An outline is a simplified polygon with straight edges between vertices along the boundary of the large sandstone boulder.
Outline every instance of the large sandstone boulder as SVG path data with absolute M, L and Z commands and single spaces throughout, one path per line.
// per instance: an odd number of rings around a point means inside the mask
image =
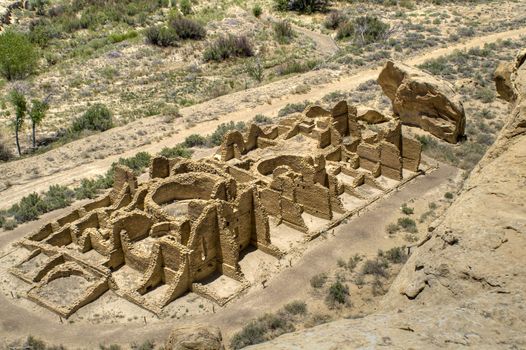
M 516 73 L 517 69 L 523 64 L 526 59 L 526 49 L 520 52 L 517 56 L 515 62 L 501 62 L 494 73 L 494 79 L 499 97 L 507 101 L 512 101 L 517 97 L 512 83 L 512 75 Z
M 460 137 L 464 135 L 465 125 L 465 113 L 460 97 L 455 91 L 451 84 L 419 69 L 411 67 L 399 62 L 388 61 L 378 77 L 378 82 L 384 92 L 391 100 L 394 113 L 399 116 L 403 124 L 419 127 L 444 140 L 451 143 L 456 143 Z
M 165 350 L 224 350 L 220 329 L 216 327 L 197 325 L 185 325 L 174 329 L 171 333 L 165 345 Z
M 383 123 L 389 121 L 390 119 L 374 108 L 366 106 L 358 106 L 357 109 L 357 119 L 360 120 L 364 121 L 369 124 L 374 124 Z

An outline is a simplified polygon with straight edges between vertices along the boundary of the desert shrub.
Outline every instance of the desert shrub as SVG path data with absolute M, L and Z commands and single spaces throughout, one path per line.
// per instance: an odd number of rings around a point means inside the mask
M 192 13 L 192 8 L 190 0 L 180 0 L 179 4 L 179 8 L 182 14 L 186 16 Z
M 481 102 L 486 103 L 490 103 L 494 101 L 495 99 L 495 94 L 493 90 L 489 88 L 483 87 L 476 89 L 474 95 L 475 98 L 481 100 Z
M 174 46 L 178 46 L 178 42 L 180 39 L 177 33 L 173 28 L 161 26 L 150 26 L 145 31 L 145 35 L 146 41 L 150 44 L 163 47 Z
M 390 262 L 396 264 L 398 264 L 406 262 L 408 258 L 405 247 L 395 247 L 390 249 L 383 253 L 383 256 Z
M 308 105 L 308 101 L 304 101 L 303 103 L 290 103 L 278 111 L 278 117 L 283 117 L 290 114 L 303 112 Z
M 59 31 L 55 25 L 47 20 L 38 20 L 30 23 L 30 29 L 28 33 L 28 38 L 32 43 L 44 48 L 48 46 L 50 41 L 55 38 L 59 38 L 61 36 Z
M 249 61 L 246 65 L 246 70 L 248 75 L 255 80 L 259 82 L 262 82 L 264 78 L 264 67 L 261 63 L 260 59 L 258 58 Z
M 391 224 L 388 225 L 386 229 L 387 233 L 392 234 L 393 234 L 399 231 L 400 227 L 396 224 L 391 223 Z
M 37 51 L 26 35 L 9 29 L 0 34 L 0 73 L 8 80 L 23 79 L 32 73 L 36 68 L 38 60 Z
M 318 289 L 322 287 L 326 282 L 328 278 L 328 277 L 325 273 L 321 273 L 316 275 L 315 275 L 310 279 L 310 283 L 312 287 Z
M 449 192 L 446 192 L 444 195 L 445 198 L 448 199 L 453 199 L 453 193 Z
M 403 203 L 401 207 L 402 214 L 403 213 L 407 215 L 410 215 L 414 213 L 414 208 L 408 207 L 406 203 Z
M 350 258 L 347 264 L 347 269 L 348 269 L 352 272 L 356 267 L 358 264 L 362 259 L 362 258 L 359 254 L 355 254 L 354 256 Z
M 417 232 L 416 222 L 412 219 L 407 217 L 402 217 L 404 218 L 399 218 L 397 221 L 398 226 L 399 226 L 405 230 L 405 231 L 413 233 Z
M 13 230 L 18 226 L 18 222 L 14 219 L 13 218 L 10 218 L 6 219 L 3 225 L 3 228 L 7 231 Z
M 282 76 L 285 75 L 297 73 L 301 73 L 309 71 L 313 69 L 318 65 L 319 61 L 315 59 L 311 59 L 303 62 L 294 60 L 288 61 L 281 65 L 277 69 L 277 74 Z
M 385 294 L 387 290 L 384 287 L 384 285 L 380 278 L 376 277 L 373 281 L 371 285 L 371 289 L 373 296 L 378 296 L 383 295 Z
M 232 120 L 230 123 L 224 123 L 220 124 L 212 134 L 208 136 L 207 141 L 208 145 L 212 147 L 221 145 L 223 138 L 228 132 L 233 130 L 244 131 L 246 128 L 246 124 L 243 122 L 234 123 Z
M 173 29 L 180 39 L 185 39 L 200 40 L 205 38 L 206 34 L 206 30 L 201 24 L 196 21 L 183 17 L 176 17 L 171 20 L 170 25 L 172 29 Z
M 205 61 L 222 61 L 232 57 L 250 57 L 254 55 L 252 45 L 247 37 L 242 35 L 240 36 L 228 35 L 230 36 L 222 36 L 218 38 L 213 42 L 210 45 L 204 52 L 203 56 Z
M 180 144 L 176 146 L 171 148 L 165 147 L 161 150 L 160 155 L 169 158 L 181 157 L 184 158 L 191 158 L 193 151 L 189 149 L 184 145 Z
M 155 343 L 151 340 L 146 340 L 146 341 L 139 345 L 135 344 L 132 344 L 131 347 L 132 350 L 151 350 L 155 349 Z
M 145 168 L 149 166 L 151 159 L 151 155 L 146 152 L 138 152 L 135 156 L 127 158 L 121 158 L 118 160 L 118 164 L 126 166 L 134 171 L 137 176 L 143 172 Z
M 13 156 L 11 149 L 8 147 L 6 141 L 0 138 L 0 161 L 6 161 L 10 160 Z
M 73 201 L 75 195 L 74 191 L 65 186 L 57 185 L 52 185 L 44 195 L 45 211 L 51 211 L 69 206 Z
M 75 198 L 79 200 L 86 199 L 93 199 L 97 197 L 101 188 L 97 179 L 82 179 L 80 185 L 74 190 L 75 194 Z
M 249 323 L 239 332 L 233 335 L 230 345 L 232 349 L 240 349 L 250 345 L 261 343 L 274 338 L 285 333 L 295 331 L 294 325 L 283 315 L 278 313 L 277 315 L 267 314 Z
M 386 260 L 379 258 L 378 258 L 370 260 L 366 260 L 362 268 L 362 274 L 365 275 L 372 275 L 384 277 L 387 277 L 388 273 L 387 271 L 388 263 Z
M 184 145 L 187 147 L 196 147 L 205 146 L 207 142 L 207 139 L 204 137 L 198 134 L 193 134 L 185 138 Z
M 349 294 L 349 289 L 347 285 L 345 285 L 338 280 L 337 279 L 330 287 L 326 298 L 326 302 L 329 307 L 333 307 L 337 305 L 343 305 L 348 302 Z
M 295 11 L 303 13 L 312 13 L 318 11 L 322 12 L 326 10 L 330 2 L 329 0 L 274 0 L 274 8 L 279 11 Z
M 105 131 L 113 127 L 113 123 L 112 114 L 104 104 L 98 103 L 91 106 L 85 111 L 83 115 L 75 119 L 72 124 L 71 129 L 72 133 L 79 133 L 84 130 L 101 131 Z
M 130 31 L 122 33 L 113 33 L 108 36 L 109 41 L 113 43 L 117 43 L 133 38 L 137 37 L 138 35 L 137 31 L 133 30 Z
M 327 29 L 336 29 L 342 24 L 346 22 L 348 18 L 347 17 L 343 12 L 339 11 L 331 11 L 326 17 L 323 24 Z
M 46 212 L 46 207 L 45 203 L 40 195 L 34 192 L 27 196 L 23 197 L 20 202 L 13 205 L 9 210 L 9 214 L 13 216 L 18 223 L 22 223 L 34 220 L 38 218 L 42 213 Z
M 354 36 L 354 31 L 355 31 L 353 23 L 350 21 L 339 25 L 336 35 L 337 39 L 341 40 L 345 38 L 349 38 Z
M 286 312 L 291 315 L 305 315 L 307 312 L 307 306 L 305 302 L 301 301 L 293 301 L 293 302 L 286 304 L 283 309 Z
M 278 21 L 273 23 L 272 28 L 273 26 L 274 35 L 276 39 L 279 43 L 287 43 L 293 38 L 294 34 L 294 32 L 291 25 L 289 21 L 285 20 L 281 20 L 283 21 Z
M 253 119 L 253 123 L 260 125 L 272 124 L 272 118 L 266 116 L 261 114 L 257 114 Z
M 260 17 L 263 11 L 261 5 L 257 4 L 252 8 L 252 12 L 255 17 L 258 18 Z

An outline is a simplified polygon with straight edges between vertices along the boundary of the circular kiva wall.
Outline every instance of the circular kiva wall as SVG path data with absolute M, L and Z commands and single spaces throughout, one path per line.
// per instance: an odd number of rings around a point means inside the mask
M 150 189 L 145 199 L 145 207 L 146 211 L 160 219 L 173 219 L 161 209 L 163 205 L 179 201 L 194 199 L 208 200 L 213 199 L 217 199 L 226 200 L 226 188 L 224 179 L 216 175 L 205 173 L 189 173 L 172 176 L 161 181 Z
M 281 155 L 262 160 L 257 166 L 257 170 L 261 175 L 267 176 L 273 174 L 275 169 L 281 166 L 287 166 L 295 172 L 305 175 L 313 176 L 315 171 L 313 164 L 313 159 L 310 157 L 305 157 L 294 155 Z

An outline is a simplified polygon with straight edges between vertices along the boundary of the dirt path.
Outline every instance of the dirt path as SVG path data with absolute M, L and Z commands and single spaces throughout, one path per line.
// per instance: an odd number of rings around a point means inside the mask
M 310 279 L 315 274 L 328 271 L 334 268 L 339 258 L 347 258 L 356 253 L 374 257 L 378 249 L 387 249 L 400 244 L 385 236 L 385 227 L 389 222 L 392 213 L 397 212 L 402 204 L 413 198 L 425 196 L 446 183 L 457 175 L 458 169 L 447 165 L 441 165 L 437 170 L 422 177 L 417 178 L 389 196 L 374 204 L 358 216 L 353 218 L 346 224 L 336 228 L 333 235 L 328 235 L 326 240 L 318 239 L 310 243 L 307 250 L 300 259 L 289 268 L 270 280 L 267 288 L 253 291 L 216 313 L 181 320 L 169 319 L 158 323 L 145 325 L 141 320 L 122 325 L 90 325 L 87 333 L 85 324 L 60 323 L 56 315 L 49 318 L 31 313 L 0 294 L 0 339 L 22 338 L 30 334 L 54 343 L 60 343 L 69 347 L 95 348 L 102 343 L 113 343 L 128 344 L 149 339 L 163 340 L 175 325 L 201 322 L 218 325 L 227 338 L 249 320 L 265 312 L 271 312 L 293 300 L 304 300 L 307 293 Z M 4 240 L 0 239 L 0 249 L 18 236 L 13 232 Z M 25 227 L 21 227 L 16 231 L 24 231 Z
M 236 105 L 247 96 L 257 94 L 257 90 L 268 89 L 267 85 L 220 98 L 223 104 L 230 99 L 232 112 L 218 115 L 216 119 L 197 124 L 186 129 L 182 124 L 175 128 L 175 134 L 165 137 L 158 141 L 136 147 L 120 147 L 126 149 L 121 153 L 101 159 L 90 161 L 84 164 L 62 165 L 55 172 L 45 176 L 36 175 L 32 178 L 15 178 L 16 183 L 10 187 L 0 192 L 0 209 L 4 209 L 19 201 L 24 196 L 35 191 L 40 192 L 55 184 L 70 185 L 77 182 L 82 178 L 103 174 L 113 162 L 119 158 L 132 156 L 140 151 L 145 151 L 155 154 L 164 147 L 171 147 L 181 142 L 188 136 L 195 133 L 205 135 L 214 131 L 220 123 L 235 121 L 247 121 L 257 114 L 264 114 L 268 116 L 276 116 L 278 111 L 289 103 L 298 103 L 306 100 L 313 101 L 318 100 L 330 92 L 338 90 L 351 90 L 367 80 L 376 79 L 381 69 L 381 65 L 373 68 L 359 71 L 331 82 L 314 87 L 307 94 L 290 94 L 275 98 L 255 106 L 236 109 Z M 520 29 L 487 35 L 488 36 L 474 38 L 466 42 L 436 49 L 405 60 L 406 64 L 415 65 L 420 64 L 429 59 L 436 58 L 450 53 L 456 50 L 468 49 L 503 39 L 519 37 L 526 34 L 526 27 Z M 8 170 L 19 165 L 27 169 L 38 163 L 44 170 L 51 152 L 62 153 L 63 160 L 78 158 L 83 146 L 89 140 L 83 139 L 74 142 L 63 147 L 69 147 L 70 151 L 66 152 L 61 148 L 31 158 L 9 163 L 0 164 L 0 178 L 8 174 Z M 134 126 L 128 125 L 110 130 L 104 133 L 89 137 L 101 143 L 103 138 L 108 138 L 104 141 L 109 144 L 117 137 L 120 130 L 124 131 L 133 127 L 142 127 L 155 130 L 159 128 L 160 117 L 150 117 L 134 122 Z M 182 114 L 186 116 L 198 111 L 209 108 L 215 101 L 210 101 L 200 105 L 195 105 L 181 110 Z M 280 85 L 298 81 L 297 76 L 289 79 L 278 82 Z M 310 72 L 305 75 L 312 75 L 317 72 Z M 61 170 L 66 166 L 68 170 Z
M 336 53 L 340 49 L 336 43 L 330 36 L 315 32 L 299 26 L 292 24 L 293 29 L 298 32 L 314 41 L 318 50 L 322 53 L 331 56 Z

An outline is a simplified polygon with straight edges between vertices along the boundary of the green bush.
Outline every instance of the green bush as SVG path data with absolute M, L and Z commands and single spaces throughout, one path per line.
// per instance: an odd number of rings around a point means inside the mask
M 113 127 L 113 123 L 112 114 L 107 107 L 103 104 L 97 103 L 88 108 L 88 110 L 80 117 L 74 120 L 72 124 L 71 131 L 74 133 L 79 133 L 84 130 L 101 131 L 105 131 Z
M 185 138 L 184 145 L 187 147 L 198 147 L 205 146 L 207 142 L 207 139 L 204 137 L 198 134 L 193 134 Z
M 446 192 L 444 195 L 445 198 L 451 200 L 449 199 L 453 199 L 454 195 L 453 197 L 453 193 L 449 192 Z
M 365 275 L 374 275 L 383 277 L 387 277 L 388 275 L 387 269 L 388 265 L 387 261 L 383 259 L 377 258 L 378 259 L 364 261 L 365 262 L 362 268 L 362 274 Z
M 291 332 L 295 330 L 294 325 L 283 314 L 279 313 L 277 315 L 267 314 L 249 323 L 239 332 L 235 334 L 232 338 L 230 346 L 234 349 L 240 349 L 252 345 L 262 343 L 285 333 Z
M 167 27 L 161 26 L 151 26 L 145 30 L 146 41 L 150 44 L 163 47 L 173 46 L 177 46 L 180 39 L 175 29 Z
M 355 29 L 353 23 L 350 21 L 339 25 L 336 35 L 337 40 L 341 40 L 345 38 L 349 38 L 354 36 Z
M 212 147 L 221 145 L 224 137 L 227 133 L 233 130 L 244 131 L 246 128 L 246 124 L 243 122 L 234 123 L 232 120 L 230 123 L 224 123 L 220 124 L 217 128 L 212 134 L 208 136 L 208 145 Z
M 274 8 L 279 11 L 296 11 L 302 13 L 311 13 L 319 11 L 320 12 L 326 11 L 327 8 L 330 3 L 330 0 L 274 0 Z
M 399 231 L 400 229 L 400 227 L 396 224 L 391 223 L 391 224 L 388 225 L 386 229 L 387 233 L 392 234 L 393 234 Z
M 46 211 L 51 211 L 69 206 L 73 201 L 74 195 L 75 195 L 74 191 L 65 186 L 57 185 L 51 185 L 48 190 L 44 195 L 44 200 Z
M 199 23 L 193 20 L 183 17 L 176 17 L 170 21 L 170 25 L 172 29 L 173 29 L 180 39 L 186 39 L 199 40 L 204 39 L 206 35 L 206 31 L 204 27 Z
M 407 261 L 408 257 L 405 247 L 394 247 L 384 253 L 383 255 L 386 259 L 392 263 L 397 264 L 404 263 Z
M 328 277 L 325 273 L 321 273 L 316 275 L 315 275 L 310 279 L 310 283 L 313 288 L 318 289 L 322 287 L 326 282 L 328 278 Z
M 338 304 L 342 305 L 347 304 L 349 296 L 349 290 L 348 286 L 343 284 L 338 280 L 332 284 L 329 289 L 328 294 L 326 298 L 326 302 L 329 307 L 333 307 Z
M 179 4 L 179 8 L 182 14 L 186 16 L 192 13 L 192 8 L 190 0 L 180 0 Z
M 109 41 L 113 43 L 118 43 L 129 39 L 134 38 L 138 36 L 138 33 L 134 30 L 129 31 L 124 33 L 113 33 L 108 36 Z
M 286 43 L 290 42 L 290 39 L 292 39 L 294 35 L 294 32 L 291 25 L 289 21 L 285 20 L 281 20 L 283 21 L 278 21 L 273 23 L 272 28 L 273 26 L 274 35 L 276 39 L 279 43 Z
M 379 18 L 372 16 L 361 16 L 363 17 L 358 17 L 353 20 L 341 25 L 338 29 L 337 35 L 337 39 L 352 38 L 355 43 L 361 45 L 367 45 L 381 40 L 386 39 L 390 27 L 389 24 L 382 22 Z
M 79 187 L 75 188 L 75 198 L 79 200 L 86 199 L 93 199 L 97 197 L 101 188 L 98 179 L 82 179 Z
M 341 25 L 345 23 L 348 19 L 346 15 L 340 11 L 331 11 L 327 16 L 325 19 L 323 25 L 324 23 L 325 28 L 330 29 L 336 29 Z
M 398 226 L 402 227 L 402 228 L 408 232 L 415 233 L 417 232 L 416 222 L 412 219 L 407 217 L 402 217 L 404 218 L 399 218 L 397 221 Z
M 180 144 L 172 148 L 164 147 L 159 154 L 167 158 L 173 158 L 178 157 L 187 158 L 191 158 L 193 151 L 189 149 L 184 145 Z
M 218 38 L 213 42 L 210 45 L 204 52 L 204 61 L 216 61 L 220 62 L 232 57 L 250 57 L 254 55 L 252 45 L 247 37 L 242 35 L 238 36 L 228 35 L 230 36 L 222 36 Z
M 290 103 L 278 111 L 278 117 L 283 117 L 290 114 L 303 112 L 308 105 L 308 101 L 304 101 L 303 103 Z
M 296 316 L 297 315 L 305 315 L 307 312 L 307 306 L 305 302 L 301 301 L 293 301 L 293 302 L 286 304 L 283 309 L 288 314 Z
M 34 72 L 38 62 L 38 58 L 37 51 L 26 35 L 9 29 L 0 34 L 0 73 L 8 80 L 22 79 Z
M 4 213 L 0 213 L 0 228 L 2 228 L 6 222 L 6 217 Z
M 13 156 L 13 155 L 10 148 L 8 147 L 6 142 L 2 139 L 0 139 L 0 161 L 9 161 Z
M 401 210 L 404 214 L 409 215 L 413 214 L 414 212 L 414 208 L 408 207 L 406 203 L 403 203 L 401 207 Z
M 263 11 L 261 6 L 258 4 L 257 4 L 252 8 L 252 12 L 255 17 L 258 18 L 260 17 Z
M 38 219 L 41 214 L 46 212 L 46 205 L 41 196 L 34 192 L 22 198 L 19 203 L 13 205 L 8 211 L 14 218 L 18 223 L 22 223 Z
M 272 118 L 266 116 L 261 114 L 257 114 L 253 119 L 253 121 L 252 122 L 259 125 L 263 125 L 272 124 Z

